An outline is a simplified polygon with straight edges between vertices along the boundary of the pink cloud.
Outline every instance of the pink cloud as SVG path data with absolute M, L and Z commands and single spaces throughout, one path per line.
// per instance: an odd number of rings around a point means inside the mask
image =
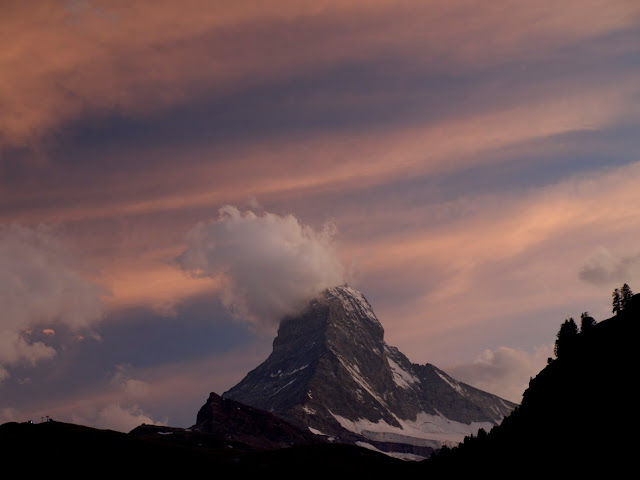
M 3 267 L 0 271 L 0 302 L 3 306 L 3 314 L 0 320 L 0 365 L 6 366 L 21 362 L 35 363 L 55 357 L 55 349 L 39 341 L 30 341 L 26 332 L 41 324 L 62 324 L 74 330 L 88 329 L 102 319 L 103 309 L 101 300 L 102 288 L 85 277 L 64 241 L 54 230 L 45 226 L 30 228 L 13 225 L 0 227 L 0 263 Z M 55 335 L 54 329 L 48 328 L 41 331 L 47 336 Z
M 40 136 L 81 115 L 122 109 L 132 115 L 144 115 L 195 97 L 211 89 L 223 91 L 297 72 L 309 72 L 351 61 L 372 58 L 382 53 L 409 57 L 438 69 L 453 69 L 494 63 L 521 55 L 534 56 L 633 25 L 639 7 L 632 2 L 538 2 L 525 5 L 509 1 L 491 2 L 468 1 L 461 4 L 415 1 L 342 2 L 330 1 L 315 3 L 281 1 L 276 8 L 259 1 L 224 3 L 195 0 L 181 3 L 179 15 L 173 2 L 112 2 L 98 7 L 89 2 L 83 6 L 47 0 L 38 4 L 16 3 L 5 12 L 3 25 L 6 37 L 13 40 L 3 46 L 0 63 L 3 73 L 0 91 L 11 92 L 1 97 L 6 113 L 0 121 L 0 133 L 3 143 L 21 143 Z
M 534 377 L 546 366 L 548 358 L 553 357 L 553 349 L 550 344 L 536 349 L 532 352 L 522 351 L 507 347 L 500 347 L 494 350 L 486 350 L 472 363 L 464 365 L 455 365 L 447 368 L 447 372 L 457 379 L 516 403 L 520 403 L 522 395 L 528 386 L 530 378 Z

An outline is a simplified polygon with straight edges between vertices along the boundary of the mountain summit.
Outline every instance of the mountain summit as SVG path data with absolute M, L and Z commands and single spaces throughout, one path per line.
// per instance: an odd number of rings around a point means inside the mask
M 457 381 L 435 366 L 413 364 L 397 348 L 387 345 L 384 340 L 384 331 L 371 306 L 362 294 L 346 284 L 325 290 L 322 295 L 311 301 L 303 312 L 296 316 L 283 319 L 273 344 L 273 351 L 266 361 L 253 370 L 238 384 L 223 394 L 223 398 L 231 399 L 253 407 L 271 412 L 293 424 L 333 441 L 361 445 L 393 455 L 409 457 L 426 457 L 442 445 L 454 445 L 481 428 L 487 430 L 496 425 L 515 408 L 515 404 Z M 197 423 L 206 421 L 204 415 Z

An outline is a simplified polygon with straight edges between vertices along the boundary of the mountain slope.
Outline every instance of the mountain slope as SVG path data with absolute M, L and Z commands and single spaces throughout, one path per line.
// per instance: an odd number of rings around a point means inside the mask
M 361 444 L 387 452 L 425 457 L 443 444 L 453 445 L 480 428 L 490 429 L 514 408 L 515 404 L 457 381 L 435 366 L 413 364 L 396 348 L 387 345 L 384 341 L 384 331 L 370 305 L 360 292 L 345 285 L 326 290 L 320 297 L 311 302 L 300 315 L 282 320 L 270 357 L 241 381 L 222 396 L 273 413 L 316 434 L 340 442 Z
M 450 450 L 446 449 L 424 462 L 424 467 L 431 473 L 447 473 L 453 468 L 470 473 L 481 463 L 492 465 L 494 474 L 512 475 L 513 471 L 525 466 L 529 473 L 565 472 L 575 474 L 607 472 L 607 478 L 616 478 L 616 474 L 636 466 L 638 421 L 636 414 L 637 387 L 635 383 L 639 365 L 637 350 L 638 335 L 640 331 L 640 296 L 636 295 L 619 315 L 600 322 L 587 331 L 578 334 L 559 357 L 555 359 L 533 379 L 524 394 L 522 404 L 486 435 L 466 439 L 459 447 Z

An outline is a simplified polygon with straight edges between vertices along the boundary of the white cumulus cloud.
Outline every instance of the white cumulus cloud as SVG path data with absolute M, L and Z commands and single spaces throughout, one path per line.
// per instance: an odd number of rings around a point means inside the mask
M 220 297 L 222 302 L 236 318 L 249 322 L 258 330 L 269 329 L 277 325 L 284 315 L 295 313 L 305 302 L 324 289 L 344 282 L 345 271 L 336 254 L 334 242 L 335 229 L 329 224 L 318 231 L 303 224 L 293 215 L 279 215 L 266 212 L 258 214 L 252 211 L 241 211 L 233 206 L 225 206 L 219 210 L 218 218 L 198 224 L 187 236 L 187 247 L 178 260 L 182 268 L 194 275 L 216 277 L 221 279 Z

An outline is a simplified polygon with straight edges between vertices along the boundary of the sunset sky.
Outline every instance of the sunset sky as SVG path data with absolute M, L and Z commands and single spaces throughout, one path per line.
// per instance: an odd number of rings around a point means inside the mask
M 269 355 L 279 319 L 324 287 L 347 282 L 368 298 L 385 330 L 386 343 L 398 347 L 414 363 L 432 363 L 460 380 L 518 403 L 530 379 L 545 366 L 561 322 L 587 311 L 599 321 L 611 316 L 611 290 L 625 283 L 640 291 L 640 3 L 636 0 L 233 0 L 0 0 L 0 391 L 0 422 L 53 419 L 124 431 L 146 422 L 188 428 L 211 391 L 222 394 Z

